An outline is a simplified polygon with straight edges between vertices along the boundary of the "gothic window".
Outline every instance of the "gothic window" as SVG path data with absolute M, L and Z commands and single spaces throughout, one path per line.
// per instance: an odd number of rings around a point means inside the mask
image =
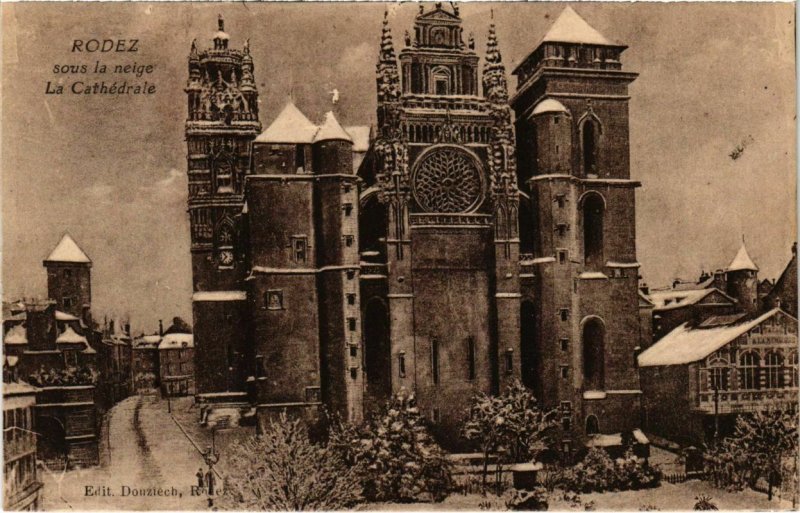
M 583 215 L 584 265 L 590 269 L 600 269 L 604 264 L 603 260 L 604 254 L 604 210 L 605 206 L 602 196 L 596 193 L 589 193 L 585 198 L 582 205 Z
M 597 147 L 599 131 L 599 126 L 593 119 L 589 118 L 582 125 L 581 135 L 584 175 L 597 175 Z
M 222 193 L 233 192 L 232 187 L 232 165 L 230 161 L 222 160 L 217 162 L 215 167 L 216 171 L 216 178 L 217 192 Z
M 413 191 L 415 199 L 422 209 L 427 212 L 448 213 L 461 213 L 471 211 L 478 207 L 483 197 L 483 178 L 479 165 L 471 155 L 464 151 L 453 147 L 436 148 L 422 157 L 416 167 L 413 179 Z
M 398 356 L 398 369 L 399 377 L 404 378 L 406 377 L 406 367 L 405 354 L 404 352 L 400 352 Z
M 439 384 L 439 342 L 435 337 L 431 341 L 431 356 L 432 378 L 434 384 Z
M 269 310 L 281 310 L 284 308 L 283 303 L 283 290 L 268 290 L 265 299 L 266 308 Z
M 584 390 L 604 390 L 604 327 L 602 321 L 596 318 L 592 318 L 585 323 L 582 330 L 583 356 L 583 366 Z
M 475 342 L 474 338 L 470 337 L 467 340 L 467 355 L 468 377 L 469 380 L 474 380 L 476 375 L 475 360 Z
M 768 354 L 765 360 L 766 380 L 766 388 L 781 388 L 784 386 L 783 363 L 784 365 L 783 357 L 777 352 L 772 351 Z
M 740 357 L 740 367 L 739 371 L 740 379 L 740 385 L 742 389 L 760 389 L 760 384 L 759 380 L 760 374 L 760 358 L 758 354 L 754 352 L 745 352 Z
M 594 415 L 588 415 L 586 422 L 586 435 L 588 436 L 600 433 L 599 427 L 599 423 L 598 418 Z

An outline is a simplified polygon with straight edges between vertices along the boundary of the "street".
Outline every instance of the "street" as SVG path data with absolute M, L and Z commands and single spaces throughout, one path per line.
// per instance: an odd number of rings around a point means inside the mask
M 44 510 L 207 510 L 206 496 L 192 496 L 192 486 L 197 484 L 196 474 L 199 468 L 206 470 L 202 457 L 167 412 L 167 402 L 153 396 L 132 396 L 115 405 L 109 413 L 109 436 L 102 441 L 108 454 L 108 464 L 105 468 L 81 469 L 60 473 L 42 469 Z

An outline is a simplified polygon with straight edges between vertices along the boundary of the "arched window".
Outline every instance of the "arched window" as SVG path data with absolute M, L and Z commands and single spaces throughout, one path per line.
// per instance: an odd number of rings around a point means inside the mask
M 589 415 L 586 420 L 586 435 L 589 436 L 600 433 L 599 427 L 599 423 L 598 418 L 594 415 Z
M 601 320 L 597 318 L 592 318 L 585 322 L 582 332 L 582 345 L 584 390 L 604 390 L 604 326 Z
M 451 74 L 448 68 L 439 66 L 432 69 L 431 74 L 431 93 L 438 95 L 447 95 L 451 94 Z
M 709 386 L 711 390 L 718 390 L 723 391 L 729 389 L 729 375 L 730 371 L 727 362 L 721 359 L 715 359 L 709 363 Z
M 754 352 L 745 352 L 740 357 L 740 366 L 739 370 L 740 380 L 740 385 L 742 389 L 760 389 L 760 358 L 758 354 Z
M 589 118 L 582 124 L 581 137 L 584 175 L 592 174 L 597 176 L 597 158 L 599 127 L 595 120 Z
M 604 213 L 605 205 L 602 196 L 596 193 L 590 193 L 585 196 L 582 206 L 583 210 L 584 254 L 584 264 L 587 268 L 596 270 L 604 267 Z
M 784 386 L 783 365 L 784 361 L 782 355 L 777 352 L 770 352 L 765 359 L 766 388 L 781 388 Z

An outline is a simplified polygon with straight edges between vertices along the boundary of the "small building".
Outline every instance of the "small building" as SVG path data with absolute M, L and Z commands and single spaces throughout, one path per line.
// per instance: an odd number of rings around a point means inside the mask
M 798 350 L 797 319 L 777 307 L 764 313 L 713 316 L 696 325 L 684 322 L 638 356 L 643 397 L 645 430 L 681 444 L 694 445 L 732 432 L 737 414 L 768 408 L 795 409 L 798 401 Z
M 193 335 L 188 333 L 169 333 L 164 336 L 158 346 L 159 376 L 162 394 L 166 396 L 176 396 L 193 395 L 195 391 L 194 364 L 194 348 Z
M 159 345 L 162 339 L 161 335 L 155 334 L 153 335 L 143 335 L 133 340 L 132 345 L 132 371 L 133 389 L 134 393 L 140 394 L 153 393 L 159 388 L 160 384 L 159 376 L 160 372 L 159 367 Z
M 23 382 L 14 381 L 3 383 L 4 477 L 3 511 L 35 511 L 39 509 L 42 484 L 37 473 L 37 442 L 34 427 L 34 413 L 37 389 Z

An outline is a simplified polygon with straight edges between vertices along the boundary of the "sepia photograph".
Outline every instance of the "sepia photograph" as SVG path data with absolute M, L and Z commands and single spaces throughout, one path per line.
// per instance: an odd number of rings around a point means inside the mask
M 694 511 L 792 511 L 800 508 L 798 434 L 796 6 L 793 2 L 3 2 L 0 6 L 0 146 L 2 239 L 3 511 Z

